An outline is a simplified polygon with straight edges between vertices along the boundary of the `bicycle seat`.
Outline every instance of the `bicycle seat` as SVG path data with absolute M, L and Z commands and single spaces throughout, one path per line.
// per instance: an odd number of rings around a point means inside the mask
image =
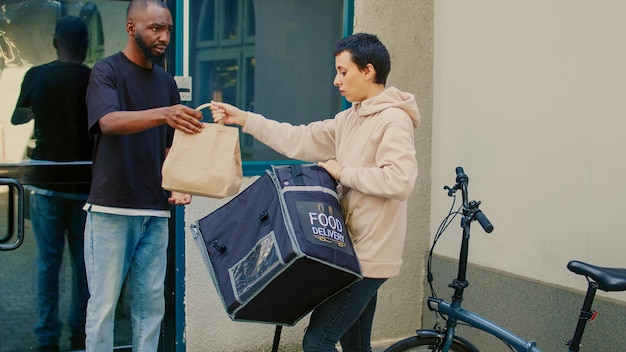
M 626 269 L 620 268 L 611 268 L 601 267 L 574 260 L 569 262 L 567 266 L 568 269 L 576 274 L 583 275 L 591 279 L 598 284 L 598 288 L 604 291 L 626 291 Z

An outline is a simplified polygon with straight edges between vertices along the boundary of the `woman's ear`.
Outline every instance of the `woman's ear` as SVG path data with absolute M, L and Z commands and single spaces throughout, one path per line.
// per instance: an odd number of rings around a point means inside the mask
M 362 72 L 365 75 L 366 79 L 370 79 L 373 81 L 374 81 L 376 77 L 376 73 L 375 69 L 371 63 L 368 63 Z

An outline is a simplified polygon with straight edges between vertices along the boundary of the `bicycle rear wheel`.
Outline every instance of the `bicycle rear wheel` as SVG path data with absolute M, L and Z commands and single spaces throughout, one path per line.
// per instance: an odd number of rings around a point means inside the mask
M 418 352 L 441 351 L 441 349 L 444 337 L 442 333 L 432 330 L 418 331 L 417 336 L 413 336 L 399 341 L 394 344 L 385 350 L 385 352 Z M 478 350 L 468 341 L 458 336 L 454 338 L 451 348 L 448 350 L 451 352 L 478 352 Z

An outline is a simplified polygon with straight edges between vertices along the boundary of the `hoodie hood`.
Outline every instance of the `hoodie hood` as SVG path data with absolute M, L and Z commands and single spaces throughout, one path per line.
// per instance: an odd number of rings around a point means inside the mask
M 404 110 L 412 119 L 414 128 L 418 127 L 420 120 L 420 116 L 416 100 L 414 95 L 400 90 L 394 87 L 387 87 L 384 91 L 372 98 L 354 104 L 354 107 L 359 117 L 366 117 L 377 113 L 388 108 L 394 107 Z

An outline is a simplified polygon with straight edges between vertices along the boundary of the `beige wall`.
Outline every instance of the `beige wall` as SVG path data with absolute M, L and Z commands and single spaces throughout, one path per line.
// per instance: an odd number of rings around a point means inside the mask
M 410 197 L 409 210 L 409 220 L 402 272 L 400 276 L 391 279 L 379 290 L 379 302 L 374 324 L 373 340 L 384 340 L 411 335 L 420 323 L 423 297 L 424 258 L 429 246 L 428 241 L 431 226 L 429 220 L 430 207 L 431 161 L 431 141 L 433 98 L 433 0 L 395 0 L 391 1 L 355 0 L 354 32 L 367 32 L 376 34 L 389 50 L 391 56 L 392 68 L 387 84 L 415 94 L 421 114 L 421 122 L 416 134 L 416 144 L 419 172 L 417 187 Z
M 470 197 L 483 201 L 481 207 L 493 222 L 496 230 L 487 236 L 477 225 L 472 235 L 471 262 L 521 276 L 580 290 L 587 288 L 585 280 L 566 271 L 568 260 L 576 259 L 613 267 L 626 267 L 623 201 L 626 197 L 623 179 L 626 169 L 622 140 L 626 127 L 624 89 L 626 78 L 626 24 L 623 20 L 626 1 L 599 1 L 539 0 L 506 2 L 487 0 L 465 2 L 440 0 L 435 2 L 435 49 L 431 228 L 435 228 L 447 212 L 450 202 L 440 187 L 454 183 L 455 166 L 463 166 L 470 179 Z M 443 239 L 437 253 L 452 257 L 458 256 L 459 230 L 453 225 Z M 610 297 L 626 301 L 625 294 L 609 294 Z
M 410 335 L 420 325 L 423 294 L 423 263 L 428 244 L 430 222 L 430 184 L 432 99 L 433 45 L 433 1 L 398 0 L 381 2 L 370 0 L 355 0 L 355 30 L 377 34 L 389 49 L 392 59 L 392 69 L 388 84 L 415 94 L 421 111 L 422 122 L 416 135 L 416 145 L 420 170 L 417 187 L 410 198 L 409 226 L 404 258 L 405 262 L 401 275 L 388 281 L 379 292 L 379 302 L 373 334 L 373 339 L 376 345 L 386 344 L 388 340 Z M 186 343 L 188 351 L 237 351 L 270 350 L 274 329 L 272 325 L 253 323 L 231 322 L 214 287 L 209 274 L 189 231 L 186 232 L 186 292 L 185 303 L 186 325 Z M 227 201 L 218 201 L 200 197 L 196 197 L 191 205 L 186 207 L 186 227 Z M 298 351 L 308 318 L 304 318 L 298 325 L 284 328 L 280 346 L 294 351 Z M 248 178 L 247 183 L 254 181 Z
M 267 351 L 271 348 L 274 331 L 274 326 L 269 324 L 238 322 L 231 321 L 215 288 L 208 270 L 194 241 L 192 233 L 187 229 L 186 234 L 186 253 L 185 257 L 186 265 L 185 291 L 186 343 L 187 351 L 192 352 L 215 351 Z M 201 197 L 194 197 L 192 204 L 185 209 L 186 226 L 187 228 L 216 208 L 226 203 L 230 198 L 219 200 Z M 304 318 L 300 323 L 293 327 L 285 327 L 282 332 L 281 346 L 286 347 L 293 351 L 298 350 L 306 323 Z M 255 180 L 256 178 L 246 178 L 242 190 Z

